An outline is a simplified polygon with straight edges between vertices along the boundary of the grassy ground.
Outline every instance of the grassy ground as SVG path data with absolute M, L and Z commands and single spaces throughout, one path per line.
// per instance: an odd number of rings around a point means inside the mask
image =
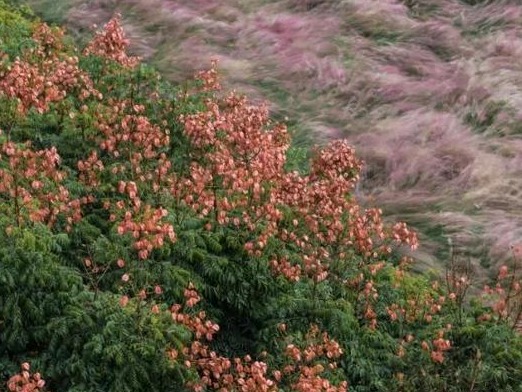
M 388 215 L 410 222 L 421 231 L 424 245 L 418 255 L 422 268 L 439 268 L 449 255 L 451 242 L 453 251 L 471 258 L 481 277 L 509 256 L 509 246 L 520 241 L 522 230 L 522 28 L 522 6 L 516 1 L 390 0 L 94 0 L 87 2 L 76 0 L 30 0 L 31 5 L 49 21 L 64 21 L 79 37 L 94 24 L 102 25 L 116 10 L 121 12 L 135 52 L 154 64 L 172 80 L 182 80 L 199 68 L 207 66 L 211 57 L 218 58 L 228 87 L 237 89 L 256 99 L 269 99 L 274 114 L 299 125 L 298 139 L 304 141 L 310 135 L 320 141 L 336 137 L 347 137 L 366 161 L 363 181 L 356 194 L 367 204 L 382 206 Z

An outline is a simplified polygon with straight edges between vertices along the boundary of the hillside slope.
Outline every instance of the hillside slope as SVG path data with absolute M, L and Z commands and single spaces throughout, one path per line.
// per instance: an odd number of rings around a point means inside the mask
M 125 28 L 132 40 L 133 51 L 154 64 L 172 80 L 180 81 L 214 57 L 220 60 L 219 67 L 226 77 L 226 85 L 258 99 L 269 99 L 273 114 L 297 124 L 302 140 L 312 133 L 317 141 L 345 136 L 367 163 L 358 196 L 365 204 L 383 206 L 387 214 L 406 220 L 423 233 L 424 248 L 418 256 L 426 265 L 438 269 L 451 252 L 472 257 L 479 270 L 502 263 L 510 254 L 509 246 L 517 243 L 522 233 L 521 120 L 522 82 L 519 66 L 522 54 L 522 6 L 515 1 L 397 0 L 282 0 L 278 1 L 156 0 L 137 1 L 99 0 L 87 3 L 70 0 L 55 2 L 31 0 L 31 4 L 50 20 L 63 20 L 73 32 L 87 32 L 93 24 L 104 24 L 116 9 L 123 14 Z
M 170 392 L 289 392 L 522 391 L 522 335 L 517 332 L 522 316 L 522 245 L 513 248 L 514 262 L 502 266 L 480 296 L 470 297 L 473 273 L 471 264 L 453 259 L 444 280 L 432 275 L 411 273 L 411 259 L 403 256 L 404 249 L 417 249 L 418 237 L 404 222 L 385 223 L 380 209 L 361 206 L 356 194 L 362 164 L 347 140 L 334 140 L 309 151 L 294 145 L 286 125 L 271 118 L 268 108 L 221 87 L 215 64 L 180 83 L 168 82 L 155 70 L 127 52 L 128 43 L 117 15 L 79 46 L 58 27 L 48 27 L 27 9 L 0 2 L 0 391 L 111 392 L 131 391 Z

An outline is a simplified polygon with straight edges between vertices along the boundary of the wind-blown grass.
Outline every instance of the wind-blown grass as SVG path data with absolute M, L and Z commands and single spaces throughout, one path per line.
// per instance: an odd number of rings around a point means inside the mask
M 75 0 L 62 0 L 54 19 L 63 18 L 73 31 L 82 32 L 94 23 L 104 24 L 115 10 L 121 12 L 135 52 L 158 66 L 172 80 L 182 80 L 199 68 L 205 67 L 212 57 L 218 58 L 228 88 L 234 88 L 256 99 L 268 99 L 273 113 L 280 118 L 288 117 L 303 133 L 311 133 L 318 141 L 336 137 L 347 137 L 366 162 L 365 174 L 357 195 L 366 203 L 383 205 L 386 213 L 411 221 L 424 235 L 424 260 L 435 267 L 447 253 L 447 237 L 452 238 L 453 247 L 472 257 L 477 267 L 491 268 L 508 256 L 510 245 L 519 241 L 522 233 L 522 31 L 522 6 L 515 1 L 499 1 L 489 4 L 470 5 L 458 0 L 350 0 L 346 1 L 310 0 L 251 1 L 229 0 L 131 0 L 127 1 L 101 0 L 85 3 Z M 33 7 L 45 6 L 45 2 L 32 0 Z

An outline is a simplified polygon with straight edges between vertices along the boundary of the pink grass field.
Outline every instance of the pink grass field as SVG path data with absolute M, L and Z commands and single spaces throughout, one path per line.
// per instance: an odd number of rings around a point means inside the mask
M 366 163 L 357 195 L 364 204 L 381 206 L 389 217 L 408 221 L 420 231 L 423 246 L 417 255 L 420 267 L 440 270 L 448 253 L 448 237 L 453 245 L 452 251 L 472 259 L 480 276 L 484 276 L 509 257 L 511 245 L 522 242 L 522 7 L 518 1 L 496 1 L 492 4 L 472 6 L 458 0 L 265 0 L 96 0 L 88 3 L 69 0 L 65 22 L 73 32 L 88 30 L 95 23 L 102 26 L 116 10 L 121 12 L 134 52 L 154 64 L 171 80 L 182 80 L 208 65 L 211 58 L 219 59 L 225 87 L 246 93 L 254 99 L 268 100 L 274 114 L 287 116 L 298 124 L 299 132 L 312 133 L 319 143 L 329 138 L 346 137 Z M 38 0 L 31 3 L 38 10 Z

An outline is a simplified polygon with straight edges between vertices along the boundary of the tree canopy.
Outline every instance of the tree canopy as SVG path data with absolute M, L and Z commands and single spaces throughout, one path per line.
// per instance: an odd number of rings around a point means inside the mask
M 117 14 L 84 48 L 78 48 L 62 29 L 41 23 L 29 11 L 0 3 L 0 364 L 4 389 L 11 391 L 329 391 L 522 391 L 522 340 L 514 329 L 520 314 L 517 251 L 514 255 L 514 266 L 504 267 L 484 300 L 466 300 L 470 283 L 466 268 L 454 260 L 444 279 L 412 274 L 404 249 L 418 247 L 417 235 L 404 223 L 386 224 L 379 209 L 360 206 L 353 193 L 362 163 L 346 140 L 337 140 L 308 152 L 292 145 L 286 125 L 272 121 L 266 106 L 252 104 L 247 98 L 221 89 L 216 62 L 181 86 L 168 83 L 153 69 L 126 53 L 127 43 Z

